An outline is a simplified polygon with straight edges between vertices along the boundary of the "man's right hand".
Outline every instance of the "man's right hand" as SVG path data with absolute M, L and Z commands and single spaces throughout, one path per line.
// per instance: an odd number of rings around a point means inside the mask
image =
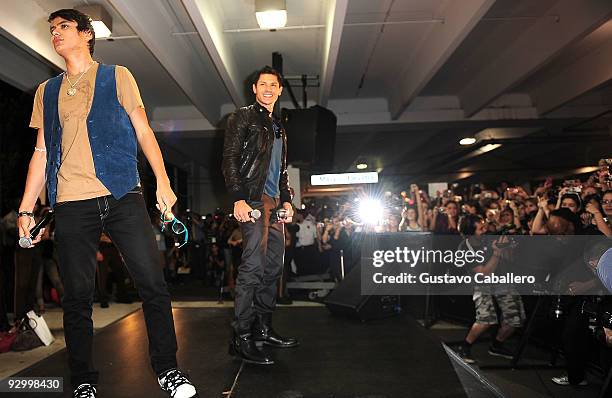
M 36 221 L 32 217 L 24 216 L 19 216 L 17 220 L 18 233 L 20 238 L 25 236 L 30 237 L 30 228 L 34 227 Z M 45 230 L 43 227 L 39 232 L 37 236 L 32 240 L 32 247 L 37 243 L 41 241 L 42 236 Z
M 241 200 L 234 203 L 234 211 L 233 213 L 235 218 L 240 222 L 249 222 L 247 221 L 255 222 L 255 219 L 251 217 L 250 213 L 253 209 L 247 204 L 245 200 Z

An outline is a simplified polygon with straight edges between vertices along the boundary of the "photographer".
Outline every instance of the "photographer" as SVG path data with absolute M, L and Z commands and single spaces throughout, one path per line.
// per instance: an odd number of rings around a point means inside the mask
M 416 205 L 415 207 L 411 206 L 405 208 L 402 212 L 402 217 L 398 228 L 400 232 L 419 232 L 424 231 L 425 219 L 425 214 L 423 206 L 423 200 L 421 196 L 421 192 L 416 184 L 411 184 L 410 188 L 412 200 Z
M 582 215 L 583 220 L 585 223 L 585 228 L 592 234 L 596 231 L 608 237 L 612 237 L 612 231 L 606 217 L 604 215 L 604 211 L 602 207 L 597 194 L 589 195 L 584 198 L 585 207 L 585 211 Z
M 453 235 L 458 234 L 458 216 L 459 208 L 457 202 L 449 200 L 444 206 L 437 207 L 437 213 L 435 209 L 432 227 L 434 234 L 449 235 Z
M 585 377 L 585 370 L 588 357 L 589 335 L 589 319 L 581 310 L 586 297 L 582 296 L 591 290 L 590 284 L 578 275 L 583 268 L 576 266 L 577 261 L 581 261 L 581 253 L 574 253 L 560 248 L 564 253 L 562 261 L 558 266 L 560 272 L 554 277 L 556 281 L 552 282 L 568 295 L 558 296 L 558 308 L 562 309 L 562 313 L 564 322 L 561 334 L 562 344 L 566 359 L 566 368 L 568 373 L 551 379 L 555 384 L 564 385 L 584 386 L 588 384 Z M 570 209 L 566 207 L 552 211 L 544 229 L 548 235 L 562 236 L 575 235 L 580 229 L 580 218 Z
M 333 220 L 331 228 L 326 226 L 322 238 L 322 242 L 327 243 L 331 245 L 330 264 L 330 269 L 333 275 L 339 279 L 341 276 L 341 266 L 343 261 L 345 268 L 345 273 L 348 273 L 349 269 L 353 259 L 351 247 L 352 243 L 351 241 L 354 233 L 353 222 L 348 218 L 341 220 L 337 216 Z
M 457 352 L 466 363 L 475 363 L 471 355 L 471 347 L 478 338 L 493 325 L 498 325 L 499 322 L 495 307 L 496 302 L 502 314 L 502 321 L 495 338 L 488 351 L 490 355 L 511 359 L 514 354 L 504 346 L 504 342 L 519 328 L 523 325 L 525 318 L 525 313 L 521 297 L 510 287 L 497 288 L 485 287 L 475 287 L 473 297 L 475 308 L 476 318 L 462 344 L 457 348 Z M 485 238 L 486 224 L 482 217 L 474 215 L 467 215 L 461 219 L 459 229 L 464 241 L 459 245 L 459 250 L 475 251 L 482 250 L 485 254 L 485 259 L 482 264 L 470 269 L 474 273 L 491 274 L 495 272 L 509 255 L 509 238 L 505 236 L 500 237 L 490 245 Z

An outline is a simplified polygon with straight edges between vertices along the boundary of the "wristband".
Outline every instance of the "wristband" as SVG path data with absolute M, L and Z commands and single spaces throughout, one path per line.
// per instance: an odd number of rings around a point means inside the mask
M 32 212 L 25 211 L 21 211 L 17 213 L 17 216 L 20 217 L 25 216 L 29 217 L 34 218 L 34 213 Z

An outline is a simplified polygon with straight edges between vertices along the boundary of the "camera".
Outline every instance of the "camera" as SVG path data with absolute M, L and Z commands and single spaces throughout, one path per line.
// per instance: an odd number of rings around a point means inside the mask
M 607 345 L 607 341 L 605 332 L 603 328 L 612 329 L 612 313 L 608 311 L 601 311 L 599 307 L 598 302 L 596 302 L 597 298 L 589 300 L 585 300 L 582 304 L 581 313 L 595 319 L 597 325 L 593 331 L 596 340 L 605 345 Z
M 283 221 L 287 219 L 287 210 L 285 209 L 278 209 L 274 212 L 271 212 L 270 219 L 271 223 L 275 223 Z
M 582 191 L 582 186 L 580 185 L 578 186 L 573 186 L 568 188 L 567 192 L 570 193 L 575 193 L 580 194 Z

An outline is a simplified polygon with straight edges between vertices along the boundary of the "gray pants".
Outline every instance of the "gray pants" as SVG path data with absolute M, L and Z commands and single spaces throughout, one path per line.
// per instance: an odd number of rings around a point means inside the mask
M 249 333 L 256 314 L 271 314 L 275 308 L 277 292 L 277 283 L 282 274 L 284 254 L 284 229 L 281 223 L 270 223 L 270 215 L 278 205 L 278 201 L 264 194 L 262 201 L 251 201 L 249 205 L 260 210 L 263 214 L 255 223 L 249 222 L 241 223 L 241 229 L 243 237 L 243 252 L 240 267 L 239 265 L 235 293 L 235 318 L 232 325 L 237 334 Z

